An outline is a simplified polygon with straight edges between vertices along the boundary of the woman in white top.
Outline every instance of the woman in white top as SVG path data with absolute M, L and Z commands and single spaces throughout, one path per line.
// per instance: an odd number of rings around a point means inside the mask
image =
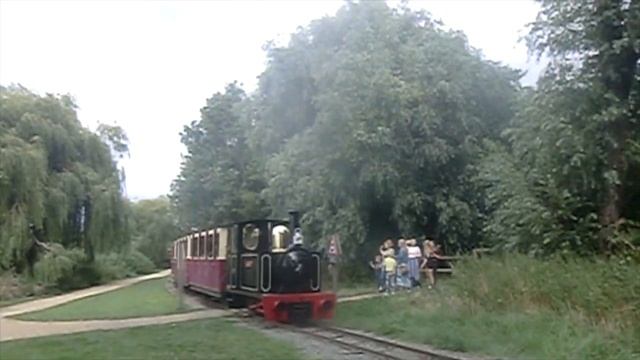
M 412 286 L 420 286 L 420 261 L 422 257 L 422 253 L 420 248 L 417 244 L 415 239 L 411 239 L 406 242 L 408 251 L 408 255 L 409 261 L 408 260 L 409 275 L 411 282 Z

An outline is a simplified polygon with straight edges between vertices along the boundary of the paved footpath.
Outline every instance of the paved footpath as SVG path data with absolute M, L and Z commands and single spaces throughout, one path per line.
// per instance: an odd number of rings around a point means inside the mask
M 39 299 L 3 308 L 0 308 L 0 342 L 10 340 L 81 332 L 97 330 L 107 330 L 150 325 L 172 323 L 198 319 L 218 317 L 228 315 L 227 311 L 214 309 L 178 314 L 149 317 L 111 320 L 61 321 L 51 321 L 43 322 L 16 320 L 7 317 L 44 309 L 91 296 L 118 289 L 146 280 L 164 277 L 169 274 L 169 270 L 157 273 L 119 281 L 110 284 L 98 286 L 44 299 Z
M 374 292 L 370 293 L 368 293 L 356 295 L 348 296 L 336 299 L 339 304 L 340 303 L 356 301 L 367 299 L 369 299 L 383 296 L 385 294 Z

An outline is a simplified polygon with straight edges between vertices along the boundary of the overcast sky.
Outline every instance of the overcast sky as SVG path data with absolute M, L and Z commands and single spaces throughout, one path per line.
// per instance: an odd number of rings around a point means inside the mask
M 19 83 L 38 93 L 68 93 L 74 96 L 79 106 L 79 119 L 92 130 L 98 122 L 121 125 L 129 135 L 131 156 L 123 162 L 126 171 L 128 196 L 134 199 L 154 197 L 168 192 L 171 182 L 178 173 L 183 149 L 178 134 L 184 125 L 199 118 L 199 110 L 213 93 L 222 90 L 227 83 L 238 80 L 250 91 L 255 88 L 256 78 L 264 68 L 266 58 L 261 46 L 270 39 L 285 45 L 290 33 L 314 19 L 333 14 L 344 2 L 324 0 L 292 1 L 104 1 L 0 1 L 0 84 Z M 486 58 L 531 71 L 522 81 L 532 85 L 540 67 L 528 59 L 526 47 L 519 39 L 526 33 L 525 25 L 535 19 L 539 5 L 527 0 L 443 1 L 412 1 L 410 7 L 425 9 L 449 27 L 465 32 L 471 45 L 482 50 Z

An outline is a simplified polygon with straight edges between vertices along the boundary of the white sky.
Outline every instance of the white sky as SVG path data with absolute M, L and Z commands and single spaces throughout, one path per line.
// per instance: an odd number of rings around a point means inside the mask
M 127 194 L 134 199 L 154 197 L 168 192 L 171 181 L 177 176 L 183 150 L 178 136 L 184 125 L 199 118 L 199 111 L 207 98 L 233 80 L 239 80 L 249 92 L 255 88 L 256 78 L 265 68 L 265 55 L 261 46 L 272 38 L 283 44 L 297 27 L 307 25 L 311 20 L 334 14 L 344 2 L 327 0 L 289 1 L 55 1 L 16 1 L 0 0 L 0 84 L 19 83 L 38 93 L 70 93 L 77 100 L 80 121 L 93 130 L 98 122 L 121 125 L 129 135 L 131 157 L 123 161 L 127 176 Z M 450 27 L 465 32 L 472 46 L 481 49 L 486 58 L 532 72 L 522 82 L 533 84 L 540 66 L 528 60 L 525 44 L 518 40 L 526 33 L 525 25 L 535 19 L 539 6 L 529 0 L 466 0 L 434 1 L 411 1 L 410 7 L 426 9 Z

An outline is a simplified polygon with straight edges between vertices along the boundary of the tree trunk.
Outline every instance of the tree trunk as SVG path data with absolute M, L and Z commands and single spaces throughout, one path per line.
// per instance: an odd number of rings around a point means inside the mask
M 178 296 L 179 305 L 181 309 L 185 307 L 185 301 L 184 286 L 186 282 L 186 268 L 185 259 L 186 255 L 183 248 L 181 244 L 177 245 L 176 264 L 176 273 L 174 274 L 175 278 L 174 278 Z
M 600 208 L 599 221 L 602 227 L 599 235 L 600 241 L 599 245 L 601 253 L 610 253 L 612 238 L 615 233 L 616 227 L 621 217 L 621 209 L 623 205 L 623 187 L 621 182 L 626 171 L 626 161 L 622 147 L 619 147 L 611 152 L 609 157 L 609 161 L 612 166 L 612 169 L 616 171 L 619 180 L 614 183 L 608 183 L 605 192 L 604 201 Z
M 89 236 L 89 232 L 88 230 L 91 226 L 92 219 L 91 215 L 92 207 L 92 202 L 90 196 L 87 196 L 83 203 L 84 220 L 84 224 L 82 227 L 81 237 L 82 235 L 84 251 L 89 261 L 93 262 L 95 258 L 93 244 Z
M 616 173 L 617 177 L 615 183 L 608 178 L 599 214 L 599 221 L 602 227 L 600 233 L 600 251 L 608 253 L 612 250 L 611 246 L 616 227 L 622 217 L 621 210 L 624 204 L 623 182 L 625 178 L 628 166 L 625 152 L 631 136 L 630 119 L 626 111 L 620 110 L 632 110 L 633 104 L 630 97 L 632 87 L 637 70 L 639 55 L 635 50 L 631 41 L 617 49 L 610 48 L 615 44 L 628 37 L 631 30 L 628 26 L 631 19 L 626 18 L 623 10 L 623 1 L 617 0 L 602 0 L 597 3 L 596 12 L 599 16 L 598 35 L 600 42 L 607 45 L 601 48 L 598 56 L 598 71 L 600 75 L 600 82 L 608 92 L 616 98 L 616 102 L 609 102 L 608 107 L 602 110 L 606 112 L 611 107 L 617 107 L 621 104 L 628 109 L 618 109 L 618 114 L 615 118 L 609 119 L 606 125 L 606 132 L 611 135 L 612 143 L 607 145 L 607 154 L 608 168 Z

